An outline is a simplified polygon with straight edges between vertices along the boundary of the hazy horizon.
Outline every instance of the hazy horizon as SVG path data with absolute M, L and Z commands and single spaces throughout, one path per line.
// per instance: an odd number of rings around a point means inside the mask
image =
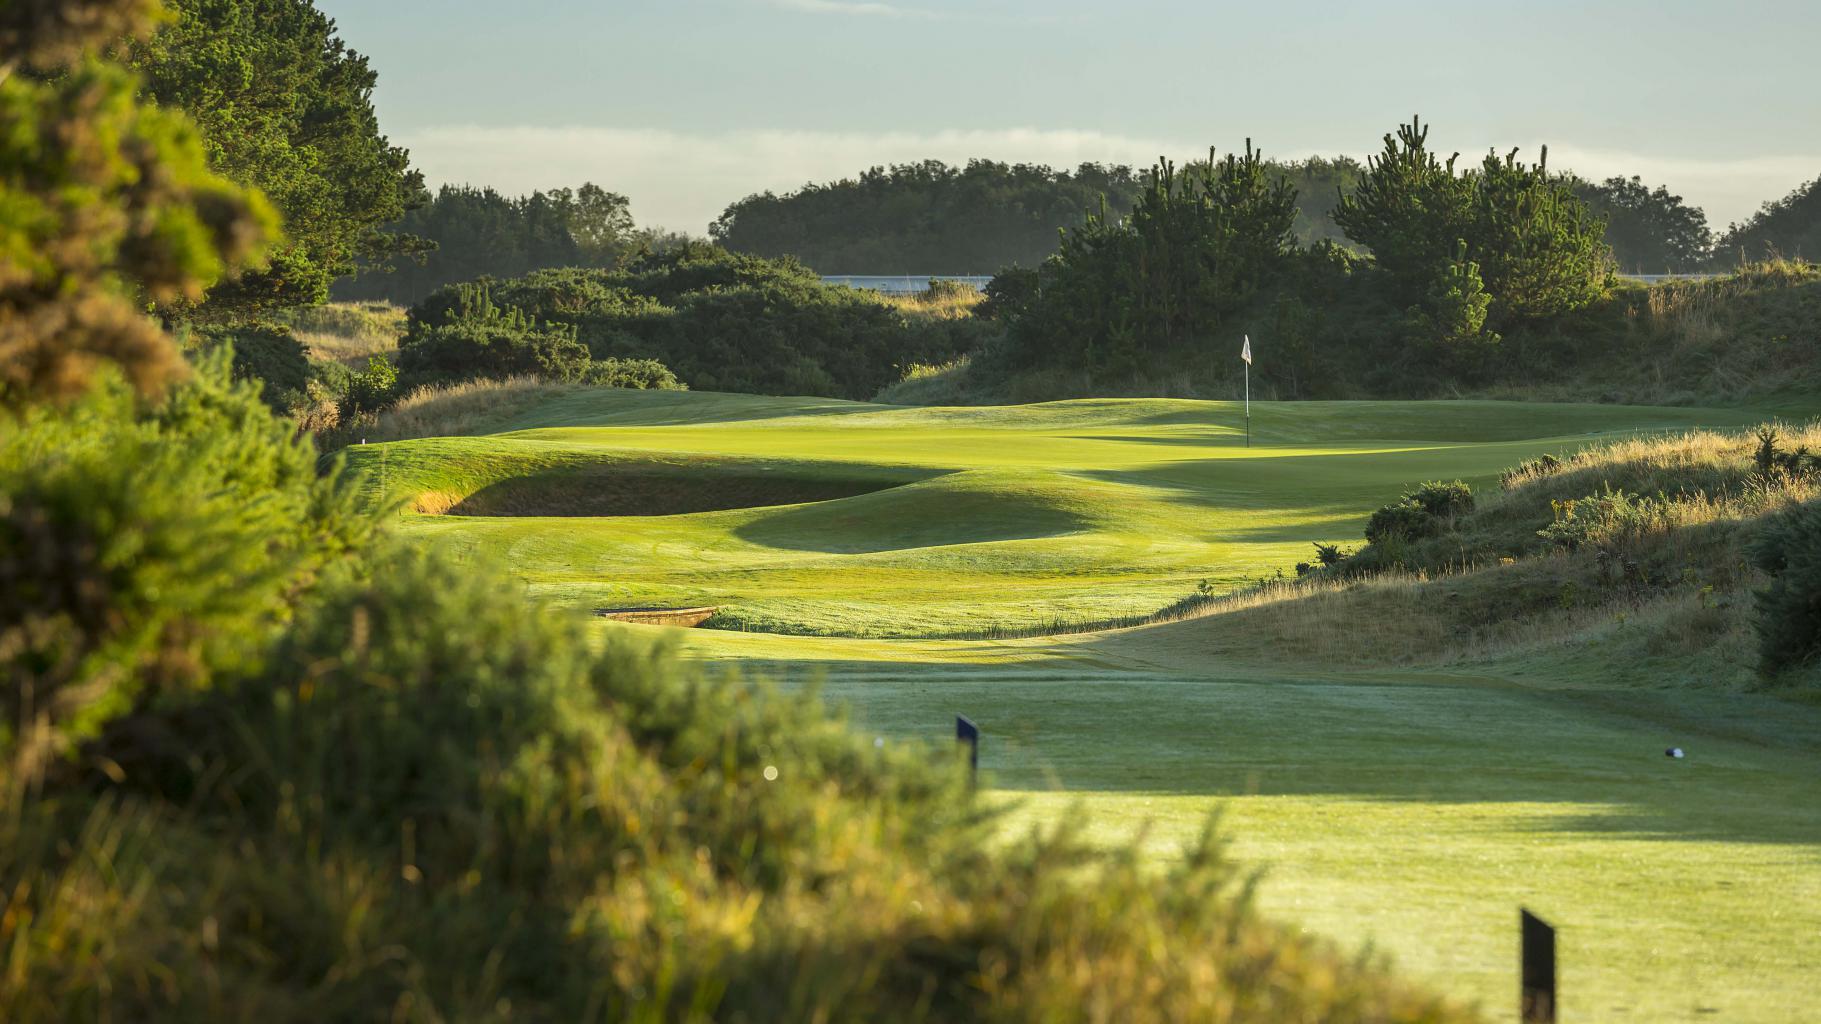
M 1416 112 L 1433 125 L 1431 144 L 1474 161 L 1490 147 L 1550 148 L 1550 165 L 1592 178 L 1636 174 L 1703 207 L 1716 230 L 1821 174 L 1821 95 L 1806 85 L 1811 46 L 1821 35 L 1821 11 L 1785 0 L 1730 5 L 1617 3 L 1590 10 L 1552 0 L 1517 10 L 1461 11 L 1411 0 L 1375 4 L 1317 3 L 1226 10 L 1179 0 L 1139 0 L 1116 11 L 1081 2 L 931 0 L 910 4 L 799 0 L 683 0 L 662 4 L 527 0 L 507 23 L 479 0 L 396 0 L 382 5 L 320 0 L 350 46 L 370 57 L 381 78 L 376 100 L 384 132 L 406 147 L 431 183 L 475 183 L 514 193 L 591 181 L 629 196 L 639 222 L 700 233 L 729 204 L 751 193 L 849 177 L 876 165 L 932 158 L 958 163 L 973 157 L 1071 167 L 1086 160 L 1146 166 L 1161 154 L 1180 159 L 1242 146 L 1248 136 L 1273 158 L 1371 154 L 1382 135 Z

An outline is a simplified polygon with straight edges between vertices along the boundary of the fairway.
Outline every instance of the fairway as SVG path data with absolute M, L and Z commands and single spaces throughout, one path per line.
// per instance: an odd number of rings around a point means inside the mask
M 1356 947 L 1369 944 L 1439 990 L 1481 1002 L 1493 1020 L 1515 1020 L 1516 908 L 1525 905 L 1560 927 L 1564 1020 L 1801 1021 L 1810 1018 L 1814 963 L 1821 962 L 1821 804 L 1813 796 L 1821 765 L 1821 714 L 1771 699 L 1668 691 L 1544 689 L 1490 677 L 1422 672 L 1337 673 L 1211 663 L 1196 675 L 1158 673 L 1144 662 L 1148 633 L 1190 634 L 1148 638 L 1182 644 L 1199 625 L 1192 621 L 1114 635 L 1046 641 L 899 644 L 678 634 L 699 656 L 735 660 L 787 681 L 819 680 L 827 698 L 850 707 L 860 727 L 891 737 L 945 738 L 955 713 L 966 713 L 983 727 L 982 770 L 1013 808 L 1013 822 L 1075 820 L 1107 842 L 1140 836 L 1155 855 L 1167 858 L 1218 808 L 1238 858 L 1266 871 L 1259 898 L 1267 912 Z M 1687 748 L 1689 760 L 1664 758 L 1669 745 Z M 1531 680 L 1560 688 L 1573 679 Z
M 1151 613 L 1193 594 L 1204 579 L 1221 591 L 1312 558 L 1315 541 L 1357 545 L 1367 514 L 1417 480 L 1462 478 L 1481 486 L 1521 459 L 1573 448 L 1616 433 L 1750 423 L 1745 411 L 1499 403 L 1255 403 L 1250 449 L 1239 404 L 1160 400 L 1090 400 L 987 409 L 902 409 L 826 400 L 599 390 L 566 396 L 499 423 L 487 436 L 407 441 L 348 450 L 370 485 L 430 508 L 488 514 L 408 516 L 410 530 L 502 556 L 538 595 L 585 607 L 720 606 L 725 624 L 772 632 L 857 636 L 927 637 L 1049 627 Z
M 1239 858 L 1266 872 L 1260 899 L 1269 913 L 1357 948 L 1369 944 L 1439 990 L 1482 1003 L 1493 1019 L 1514 1020 L 1517 907 L 1526 905 L 1561 927 L 1564 1020 L 1805 1020 L 1821 949 L 1821 712 L 1769 698 L 1688 688 L 1618 689 L 1565 671 L 1560 659 L 1521 666 L 1336 671 L 1292 651 L 1217 657 L 1206 620 L 1024 640 L 952 640 L 943 636 L 1151 612 L 1192 593 L 1202 579 L 1224 588 L 1309 558 L 1314 541 L 1356 544 L 1367 513 L 1416 480 L 1459 477 L 1485 485 L 1518 460 L 1623 433 L 1751 423 L 1748 411 L 1477 403 L 1319 403 L 1255 405 L 1251 449 L 1236 405 L 1177 401 L 1084 401 L 999 409 L 913 410 L 816 400 L 599 392 L 548 402 L 478 435 L 356 447 L 350 455 L 370 488 L 445 514 L 402 513 L 415 535 L 502 557 L 536 594 L 590 607 L 714 605 L 755 632 L 671 631 L 690 657 L 821 689 L 883 740 L 944 739 L 961 712 L 983 725 L 982 768 L 1012 827 L 1074 819 L 1106 842 L 1136 837 L 1165 858 L 1218 807 Z M 602 636 L 636 628 L 601 622 Z

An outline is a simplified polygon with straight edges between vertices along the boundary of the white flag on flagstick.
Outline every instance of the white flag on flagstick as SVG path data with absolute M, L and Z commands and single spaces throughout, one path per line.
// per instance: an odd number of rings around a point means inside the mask
M 1249 334 L 1244 339 L 1241 356 L 1242 360 L 1248 365 L 1252 365 L 1252 354 L 1249 341 Z

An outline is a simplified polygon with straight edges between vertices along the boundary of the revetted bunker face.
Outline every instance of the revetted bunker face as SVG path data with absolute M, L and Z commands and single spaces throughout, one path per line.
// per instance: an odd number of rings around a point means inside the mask
M 499 480 L 462 497 L 432 493 L 421 494 L 413 504 L 418 512 L 467 516 L 554 517 L 662 516 L 799 504 L 859 496 L 911 483 L 916 478 L 873 475 L 806 474 L 788 469 L 757 466 L 693 471 L 608 464 L 597 467 L 568 467 Z

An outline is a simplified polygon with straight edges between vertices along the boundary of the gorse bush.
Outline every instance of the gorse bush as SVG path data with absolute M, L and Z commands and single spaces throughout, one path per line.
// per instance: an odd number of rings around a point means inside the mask
M 1580 498 L 1553 502 L 1554 520 L 1537 534 L 1546 540 L 1569 549 L 1636 538 L 1653 531 L 1666 529 L 1673 523 L 1673 513 L 1669 502 L 1661 496 L 1650 498 L 1608 488 L 1600 493 Z
M 1452 528 L 1458 517 L 1472 511 L 1475 503 L 1471 488 L 1461 480 L 1449 482 L 1433 481 L 1421 484 L 1416 490 L 1404 494 L 1398 501 L 1377 510 L 1369 520 L 1364 534 L 1370 543 L 1379 544 L 1396 539 L 1407 540 L 1427 537 Z
M 0 728 L 23 760 L 19 771 L 39 771 L 52 753 L 67 753 L 107 721 L 137 712 L 164 694 L 209 685 L 217 671 L 249 664 L 290 614 L 293 599 L 323 567 L 359 544 L 370 526 L 348 511 L 353 494 L 317 472 L 315 451 L 261 405 L 254 385 L 229 383 L 225 352 L 206 359 L 191 381 L 144 409 L 118 379 L 107 381 L 59 414 L 36 408 L 0 431 L 0 662 L 8 679 Z
M 426 345 L 421 361 L 408 358 L 400 365 L 411 385 L 502 375 L 496 369 L 472 370 L 473 365 L 495 366 L 492 350 L 524 371 L 575 380 L 586 365 L 583 359 L 658 360 L 691 387 L 708 390 L 866 398 L 899 378 L 902 365 L 951 359 L 976 343 L 979 325 L 970 320 L 918 315 L 898 309 L 870 294 L 823 285 L 818 277 L 795 262 L 736 255 L 711 246 L 687 245 L 666 254 L 648 254 L 616 270 L 543 270 L 516 280 L 457 286 L 438 291 L 413 309 L 404 352 Z
M 650 359 L 618 359 L 610 357 L 591 361 L 581 375 L 581 382 L 593 386 L 643 390 L 687 390 L 674 373 L 660 362 Z
M 226 327 L 211 326 L 197 331 L 192 344 L 198 352 L 226 347 L 231 349 L 233 374 L 236 379 L 254 381 L 261 389 L 261 397 L 275 411 L 286 413 L 305 404 L 310 383 L 318 377 L 305 348 L 284 326 L 274 323 L 253 322 Z
M 387 409 L 396 399 L 400 391 L 400 378 L 398 370 L 385 355 L 375 355 L 368 358 L 366 367 L 357 373 L 349 374 L 345 384 L 345 416 Z
M 1763 668 L 1772 673 L 1809 663 L 1821 652 L 1821 503 L 1810 501 L 1769 520 L 1748 549 L 1755 564 L 1772 578 L 1756 595 L 1757 621 Z

